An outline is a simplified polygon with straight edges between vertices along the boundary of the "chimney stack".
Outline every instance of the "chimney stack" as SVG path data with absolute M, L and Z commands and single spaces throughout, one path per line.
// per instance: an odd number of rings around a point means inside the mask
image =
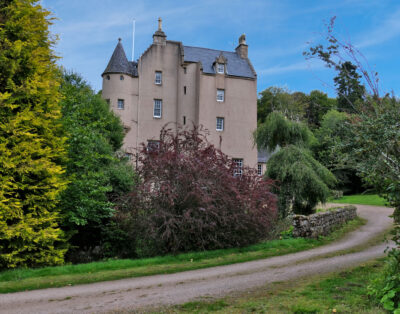
M 248 58 L 248 46 L 246 43 L 246 39 L 245 34 L 242 34 L 239 38 L 239 45 L 235 48 L 237 54 L 242 58 Z

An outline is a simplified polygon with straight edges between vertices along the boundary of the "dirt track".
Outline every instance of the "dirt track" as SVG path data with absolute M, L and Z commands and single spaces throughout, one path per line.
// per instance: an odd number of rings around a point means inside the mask
M 300 277 L 331 272 L 357 265 L 365 261 L 382 256 L 387 244 L 383 243 L 354 253 L 350 253 L 327 258 L 325 255 L 363 245 L 391 226 L 392 221 L 388 216 L 393 212 L 389 208 L 357 205 L 358 215 L 368 220 L 368 223 L 338 242 L 311 250 L 250 262 L 191 271 L 167 275 L 160 275 L 60 288 L 55 288 L 8 294 L 0 294 L 0 313 L 94 313 L 124 310 L 132 310 L 149 306 L 176 304 L 183 303 L 197 298 L 206 296 L 219 297 L 238 291 L 242 291 L 277 281 L 291 280 Z

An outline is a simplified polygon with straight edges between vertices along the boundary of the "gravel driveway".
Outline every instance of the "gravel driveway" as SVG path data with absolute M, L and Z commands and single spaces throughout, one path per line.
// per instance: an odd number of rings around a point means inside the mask
M 268 284 L 272 282 L 290 280 L 303 276 L 327 273 L 354 266 L 368 260 L 382 256 L 387 244 L 385 243 L 365 248 L 360 251 L 329 257 L 337 252 L 361 246 L 381 233 L 392 225 L 392 221 L 388 216 L 393 213 L 391 209 L 382 207 L 357 205 L 358 215 L 366 219 L 368 223 L 337 242 L 311 250 L 244 263 L 210 268 L 165 275 L 158 275 L 67 287 L 38 290 L 6 294 L 0 294 L 0 313 L 99 313 L 112 311 L 132 310 L 149 306 L 168 305 L 183 303 L 201 297 L 221 297 L 228 294 Z

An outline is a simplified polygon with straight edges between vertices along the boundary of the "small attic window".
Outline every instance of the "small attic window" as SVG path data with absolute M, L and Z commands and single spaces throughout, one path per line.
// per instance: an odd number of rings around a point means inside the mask
M 122 75 L 120 75 L 120 79 L 121 81 L 124 80 L 124 76 Z
M 110 80 L 110 75 L 107 75 L 106 78 L 108 80 Z
M 217 63 L 217 73 L 224 74 L 225 70 L 225 65 L 222 63 Z

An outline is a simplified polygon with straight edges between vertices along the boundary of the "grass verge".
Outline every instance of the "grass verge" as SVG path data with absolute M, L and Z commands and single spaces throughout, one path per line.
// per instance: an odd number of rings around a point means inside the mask
M 379 196 L 375 194 L 360 194 L 356 195 L 352 195 L 344 196 L 339 199 L 329 199 L 330 204 L 331 203 L 348 204 L 359 204 L 363 205 L 382 206 L 388 206 L 386 200 Z
M 367 297 L 367 285 L 378 276 L 383 267 L 383 259 L 379 259 L 361 265 L 361 266 L 348 270 L 320 277 L 316 277 L 303 279 L 297 279 L 290 282 L 269 284 L 263 288 L 247 292 L 238 296 L 210 301 L 209 300 L 189 302 L 181 305 L 156 311 L 156 313 L 211 313 L 248 313 L 252 312 L 257 313 L 367 313 L 387 313 L 375 304 L 375 302 Z
M 171 273 L 244 262 L 302 251 L 330 243 L 341 238 L 346 234 L 365 224 L 365 220 L 358 218 L 344 225 L 328 236 L 317 239 L 291 238 L 268 241 L 246 247 L 202 252 L 186 253 L 173 256 L 167 256 L 133 260 L 129 259 L 103 261 L 84 264 L 49 267 L 34 269 L 19 269 L 0 272 L 0 293 L 4 293 L 80 284 L 134 277 Z

